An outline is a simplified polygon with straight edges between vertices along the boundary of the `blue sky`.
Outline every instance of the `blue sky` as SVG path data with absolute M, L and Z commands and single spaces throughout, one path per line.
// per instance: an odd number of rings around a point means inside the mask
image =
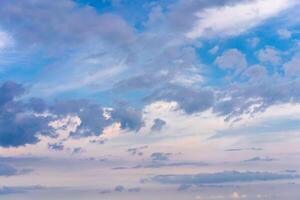
M 0 5 L 0 200 L 68 199 L 123 199 L 195 199 L 199 200 L 222 199 L 274 199 L 297 200 L 299 195 L 300 95 L 300 26 L 299 13 L 300 3 L 296 0 L 138 0 L 23 0 L 1 0 Z

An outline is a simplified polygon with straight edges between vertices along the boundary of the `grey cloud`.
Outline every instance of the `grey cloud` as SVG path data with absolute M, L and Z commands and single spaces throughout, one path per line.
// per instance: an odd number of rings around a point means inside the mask
M 125 187 L 121 185 L 119 185 L 115 187 L 114 191 L 118 192 L 122 192 L 125 191 Z
M 84 149 L 80 147 L 75 147 L 77 148 L 74 148 L 70 151 L 72 151 L 72 154 L 80 154 L 86 151 Z
M 224 6 L 225 5 L 233 5 L 233 4 L 241 2 L 240 0 L 214 0 L 210 1 L 200 0 L 188 0 L 190 1 L 183 0 L 179 0 L 174 4 L 170 5 L 169 8 L 170 12 L 168 17 L 170 26 L 175 30 L 180 31 L 185 31 L 191 29 L 194 24 L 195 24 L 196 20 L 197 19 L 195 14 L 207 8 Z M 250 1 L 248 0 L 242 0 L 245 1 Z
M 91 42 L 98 39 L 112 43 L 125 44 L 133 40 L 134 38 L 134 31 L 123 19 L 118 16 L 110 14 L 100 14 L 96 12 L 96 10 L 89 6 L 80 6 L 73 1 L 69 0 L 63 0 L 56 2 L 49 0 L 39 1 L 29 0 L 19 1 L 15 0 L 11 1 L 5 0 L 0 2 L 0 23 L 5 27 L 14 31 L 14 35 L 18 38 L 21 43 L 38 44 L 46 45 L 50 48 L 77 46 L 84 43 Z M 46 19 L 48 23 L 44 23 Z
M 64 150 L 64 145 L 61 143 L 54 143 L 52 144 L 48 143 L 48 149 L 57 151 L 61 151 Z
M 99 191 L 99 194 L 107 194 L 111 193 L 111 190 L 103 190 Z
M 160 131 L 166 124 L 166 122 L 164 120 L 160 119 L 156 118 L 158 119 L 154 119 L 154 122 L 151 128 L 152 131 Z
M 294 55 L 292 59 L 288 62 L 284 64 L 285 75 L 288 77 L 296 77 L 300 74 L 300 70 L 299 65 L 300 67 L 300 53 L 296 53 L 298 54 Z
M 155 101 L 159 100 L 172 101 L 176 101 L 183 110 L 187 113 L 192 114 L 198 112 L 204 111 L 208 109 L 213 106 L 214 102 L 214 94 L 212 91 L 203 89 L 198 89 L 198 90 L 186 87 L 173 85 L 170 85 L 155 91 L 154 93 L 146 98 L 144 99 L 147 101 Z
M 168 161 L 170 156 L 173 154 L 169 153 L 166 153 L 158 152 L 154 152 L 156 153 L 152 153 L 151 156 L 152 161 Z
M 243 161 L 246 162 L 270 162 L 275 160 L 275 159 L 267 157 L 253 157 L 253 158 Z
M 158 168 L 177 167 L 186 166 L 191 166 L 200 167 L 207 166 L 210 164 L 203 162 L 172 162 L 168 163 L 164 162 L 153 162 L 155 163 L 147 164 L 142 164 L 131 167 L 117 167 L 112 169 L 117 170 L 134 169 L 141 169 L 146 168 L 144 169 L 151 168 L 155 169 Z
M 51 108 L 51 112 L 55 114 L 62 115 L 62 116 L 69 115 L 71 114 L 76 115 L 80 118 L 81 122 L 79 126 L 77 127 L 76 131 L 71 133 L 71 136 L 76 137 L 81 137 L 95 135 L 100 135 L 105 127 L 111 123 L 103 117 L 103 112 L 102 107 L 98 104 L 94 103 L 84 100 L 77 100 L 75 101 L 59 101 L 54 104 Z
M 211 173 L 212 174 L 207 173 L 191 175 L 158 175 L 151 178 L 148 180 L 158 182 L 164 184 L 188 184 L 192 185 L 211 184 L 218 184 L 236 182 L 243 182 L 266 181 L 270 181 L 286 179 L 295 179 L 299 178 L 299 175 L 281 174 L 272 173 L 268 172 L 249 172 L 227 171 L 223 171 L 225 172 Z
M 238 72 L 247 67 L 247 61 L 245 55 L 237 49 L 230 49 L 228 50 L 227 50 L 220 56 L 216 58 L 215 63 L 217 65 L 222 69 L 228 69 L 236 71 L 238 71 Z
M 258 51 L 257 54 L 258 59 L 263 63 L 269 63 L 275 65 L 276 65 L 280 64 L 282 60 L 281 57 L 281 52 L 273 47 L 269 46 L 266 46 L 266 47 Z
M 0 162 L 0 177 L 3 176 L 7 177 L 12 176 L 21 175 L 26 174 L 31 172 L 33 170 L 27 169 L 22 169 L 20 170 L 16 168 L 6 164 L 1 164 Z
M 266 68 L 260 65 L 254 65 L 252 66 L 251 66 L 244 71 L 242 75 L 250 79 L 250 80 L 259 81 L 265 77 L 266 77 L 267 73 L 267 72 Z
M 14 82 L 8 81 L 9 82 L 4 82 L 0 87 L 0 107 L 1 107 L 7 103 L 11 102 L 17 97 L 22 96 L 25 92 L 25 88 L 20 84 L 18 84 Z
M 142 147 L 132 148 L 127 149 L 127 153 L 128 151 L 131 155 L 136 156 L 134 155 L 139 155 L 139 156 L 143 155 L 142 149 L 143 150 L 148 148 L 148 146 L 140 146 Z
M 57 137 L 54 129 L 48 125 L 50 121 L 60 119 L 69 115 L 79 116 L 81 122 L 75 131 L 70 133 L 70 136 L 75 137 L 83 137 L 102 134 L 103 129 L 107 126 L 115 122 L 121 122 L 121 129 L 126 129 L 138 131 L 144 124 L 142 112 L 136 109 L 123 106 L 113 110 L 111 114 L 112 118 L 107 120 L 103 115 L 103 109 L 101 105 L 85 100 L 61 101 L 57 101 L 53 104 L 47 104 L 44 100 L 36 98 L 32 98 L 27 101 L 19 100 L 24 95 L 26 90 L 22 85 L 12 82 L 5 82 L 0 87 L 0 146 L 5 147 L 14 147 L 23 146 L 27 144 L 34 144 L 39 142 L 38 135 L 40 134 L 51 137 Z M 37 115 L 47 111 L 50 115 Z M 55 148 L 59 146 L 51 144 L 49 148 Z
M 191 188 L 192 186 L 193 185 L 183 184 L 178 187 L 177 191 L 185 191 Z
M 0 195 L 4 195 L 17 194 L 21 194 L 33 191 L 36 191 L 45 189 L 45 187 L 39 186 L 22 186 L 18 187 L 4 186 L 2 187 L 0 187 Z
M 251 148 L 240 148 L 226 149 L 225 151 L 231 152 L 242 151 L 261 151 L 264 149 L 260 148 L 253 147 Z
M 32 101 L 30 102 L 26 102 L 19 100 L 15 99 L 20 97 L 25 94 L 25 89 L 22 85 L 12 82 L 4 82 L 0 87 L 0 146 L 5 147 L 15 147 L 22 146 L 28 144 L 36 144 L 39 140 L 37 135 L 40 134 L 51 136 L 55 136 L 52 128 L 48 126 L 50 118 L 48 117 L 38 116 L 33 113 L 34 110 L 30 109 Z
M 134 193 L 142 191 L 141 190 L 141 188 L 130 188 L 129 187 L 128 192 Z
M 129 107 L 118 107 L 111 112 L 111 118 L 115 121 L 120 123 L 122 129 L 128 129 L 137 131 L 141 129 L 140 128 L 144 126 L 143 115 L 142 117 L 142 112 L 136 109 Z

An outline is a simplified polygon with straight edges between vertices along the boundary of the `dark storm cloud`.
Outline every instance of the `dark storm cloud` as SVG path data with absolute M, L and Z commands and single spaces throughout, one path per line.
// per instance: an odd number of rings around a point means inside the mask
M 268 172 L 252 172 L 224 171 L 226 172 L 211 173 L 211 174 L 207 173 L 191 175 L 159 175 L 151 178 L 148 180 L 166 184 L 187 184 L 191 185 L 212 184 L 217 184 L 235 182 L 244 182 L 265 181 L 269 181 L 287 179 L 296 179 L 300 177 L 299 175 L 281 174 L 272 173 Z

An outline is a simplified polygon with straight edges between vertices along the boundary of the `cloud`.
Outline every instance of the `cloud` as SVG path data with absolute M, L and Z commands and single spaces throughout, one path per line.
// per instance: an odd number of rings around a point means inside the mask
M 0 162 L 0 177 L 3 176 L 7 177 L 12 176 L 27 174 L 31 172 L 33 171 L 29 169 L 23 169 L 19 170 L 11 166 L 6 164 L 1 164 Z
M 220 56 L 216 58 L 215 63 L 217 65 L 222 69 L 226 70 L 227 69 L 237 71 L 239 71 L 247 67 L 247 61 L 245 55 L 237 49 L 228 49 Z
M 276 49 L 275 48 L 270 46 L 266 46 L 265 48 L 258 51 L 257 56 L 260 62 L 261 61 L 263 63 L 269 63 L 273 65 L 279 65 L 281 62 L 282 61 L 281 56 L 281 52 Z
M 267 157 L 256 157 L 246 160 L 243 161 L 245 162 L 270 162 L 275 160 L 275 159 Z
M 61 151 L 64 150 L 64 145 L 61 143 L 54 143 L 52 144 L 48 143 L 48 149 L 57 151 Z
M 142 191 L 141 190 L 141 188 L 130 188 L 129 187 L 128 192 L 135 193 Z
M 251 38 L 247 39 L 247 43 L 248 43 L 250 47 L 254 48 L 258 46 L 257 45 L 260 43 L 260 39 L 257 37 L 253 37 L 255 38 Z
M 254 65 L 249 67 L 243 72 L 242 76 L 244 76 L 248 78 L 252 81 L 260 81 L 264 79 L 267 75 L 268 73 L 265 67 L 260 65 Z
M 121 17 L 111 14 L 107 14 L 107 13 L 100 15 L 90 6 L 84 6 L 80 7 L 76 2 L 68 0 L 62 0 L 58 2 L 54 2 L 50 0 L 40 1 L 34 1 L 28 0 L 20 2 L 15 0 L 11 1 L 5 0 L 0 2 L 0 16 L 2 25 L 15 31 L 14 34 L 19 42 L 30 46 L 35 44 L 47 46 L 48 50 L 63 48 L 75 47 L 88 42 L 92 42 L 100 38 L 111 43 L 124 44 L 130 42 L 134 37 L 133 31 Z M 45 24 L 44 19 L 48 19 L 48 23 Z M 24 26 L 19 26 L 20 22 Z
M 166 124 L 167 123 L 163 120 L 156 118 L 158 119 L 154 119 L 154 123 L 151 128 L 152 131 L 160 131 Z
M 212 174 L 207 173 L 191 175 L 158 175 L 151 178 L 149 179 L 152 181 L 158 182 L 164 184 L 188 184 L 192 185 L 211 184 L 216 184 L 236 182 L 244 182 L 265 181 L 269 181 L 287 179 L 295 179 L 300 177 L 298 175 L 280 174 L 273 173 L 267 172 L 249 172 L 227 171 L 223 171 L 225 172 L 211 173 Z
M 5 147 L 16 147 L 23 146 L 27 144 L 36 144 L 39 140 L 39 135 L 48 136 L 54 138 L 58 137 L 56 131 L 61 128 L 58 122 L 70 116 L 78 116 L 79 124 L 75 126 L 75 130 L 71 130 L 68 136 L 76 138 L 92 136 L 98 136 L 103 133 L 104 128 L 116 122 L 121 123 L 121 129 L 132 130 L 138 131 L 144 124 L 142 111 L 124 106 L 120 106 L 110 111 L 111 118 L 107 119 L 104 117 L 103 108 L 100 104 L 85 100 L 80 100 L 58 101 L 52 104 L 48 104 L 41 99 L 33 98 L 27 101 L 16 100 L 25 94 L 25 88 L 21 85 L 14 82 L 5 82 L 0 87 L 0 146 Z M 55 146 L 49 145 L 50 149 Z M 57 138 L 60 139 L 67 139 L 65 138 Z
M 53 135 L 53 130 L 48 125 L 50 119 L 47 117 L 35 115 L 29 108 L 28 103 L 16 100 L 16 98 L 25 94 L 25 89 L 22 85 L 12 82 L 4 82 L 0 87 L 0 146 L 5 147 L 15 147 L 22 146 L 28 144 L 36 144 L 39 140 L 37 136 L 39 134 L 46 135 L 50 136 Z
M 177 190 L 178 191 L 185 191 L 191 188 L 192 186 L 193 185 L 189 185 L 183 184 L 179 186 Z
M 125 187 L 121 185 L 119 185 L 115 187 L 114 191 L 118 192 L 122 192 L 125 191 Z
M 127 107 L 129 108 L 123 107 L 118 107 L 111 112 L 111 118 L 115 121 L 120 123 L 122 129 L 128 129 L 138 131 L 141 127 L 145 126 L 144 125 L 142 113 L 138 110 L 133 108 Z
M 211 8 L 200 10 L 197 14 L 198 19 L 195 25 L 186 35 L 188 38 L 211 37 L 216 35 L 223 37 L 231 36 L 235 36 L 247 31 L 252 28 L 260 24 L 266 20 L 279 14 L 283 11 L 291 7 L 297 2 L 293 0 L 256 0 L 254 1 L 249 1 L 238 3 L 231 5 L 225 5 L 222 7 Z
M 282 39 L 290 39 L 292 36 L 292 32 L 286 29 L 279 29 L 277 32 L 278 36 Z
M 131 155 L 135 156 L 136 155 L 142 156 L 143 154 L 142 150 L 146 149 L 149 147 L 147 146 L 140 146 L 142 147 L 132 148 L 127 149 L 127 153 L 128 151 Z
M 178 103 L 181 109 L 183 109 L 186 113 L 191 114 L 204 111 L 212 107 L 214 103 L 214 95 L 213 91 L 204 89 L 199 89 L 197 90 L 190 87 L 186 87 L 174 85 L 169 85 L 165 87 L 155 91 L 155 92 L 144 99 L 147 101 L 161 101 L 159 100 L 171 102 L 169 101 L 174 101 Z
M 168 158 L 172 155 L 171 153 L 167 153 L 155 152 L 156 153 L 152 153 L 151 156 L 152 161 L 166 161 L 170 159 Z
M 16 187 L 6 186 L 2 186 L 4 187 L 0 187 L 0 195 L 4 195 L 17 194 L 21 194 L 33 191 L 37 191 L 45 189 L 45 187 L 39 186 L 24 186 Z
M 203 162 L 168 162 L 170 163 L 164 162 L 152 162 L 154 163 L 146 164 L 141 164 L 131 167 L 116 167 L 111 169 L 117 170 L 134 169 L 149 169 L 154 168 L 152 169 L 161 168 L 174 167 L 191 166 L 200 167 L 207 166 L 210 164 Z
M 5 49 L 12 46 L 13 44 L 13 39 L 11 35 L 10 35 L 6 32 L 5 32 L 0 29 L 0 52 Z
M 284 64 L 285 75 L 288 77 L 295 77 L 299 75 L 300 73 L 299 64 L 300 66 L 300 53 L 296 53 L 298 54 L 294 55 L 292 59 L 288 62 Z

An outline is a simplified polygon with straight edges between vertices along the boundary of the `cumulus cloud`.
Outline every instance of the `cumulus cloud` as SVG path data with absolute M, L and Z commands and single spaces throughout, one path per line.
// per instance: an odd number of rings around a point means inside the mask
M 217 65 L 222 69 L 236 70 L 239 71 L 244 68 L 247 67 L 247 61 L 245 55 L 237 49 L 231 49 L 227 50 L 220 56 L 216 58 L 215 63 Z
M 300 67 L 299 69 L 300 63 L 300 53 L 296 53 L 298 54 L 294 55 L 292 59 L 288 62 L 284 64 L 285 75 L 288 77 L 294 77 L 299 75 L 300 73 Z
M 281 52 L 274 48 L 275 47 L 268 46 L 263 49 L 259 50 L 257 54 L 258 59 L 263 63 L 269 63 L 275 65 L 276 65 L 280 64 L 282 59 L 281 58 Z

